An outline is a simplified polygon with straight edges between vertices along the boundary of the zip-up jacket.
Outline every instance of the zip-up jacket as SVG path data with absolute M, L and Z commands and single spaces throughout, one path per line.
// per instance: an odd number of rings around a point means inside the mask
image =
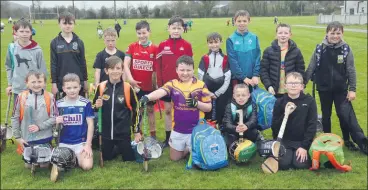
M 133 88 L 130 88 L 130 103 L 132 107 L 132 111 L 128 108 L 126 103 L 124 94 L 123 81 L 113 84 L 108 80 L 102 98 L 103 102 L 102 111 L 102 128 L 102 137 L 107 139 L 114 140 L 121 140 L 128 135 L 130 136 L 131 132 L 130 126 L 132 128 L 132 132 L 136 133 L 140 132 L 139 123 L 140 123 L 139 112 L 139 105 L 138 100 Z M 100 96 L 99 87 L 97 87 L 94 102 L 94 104 L 99 96 Z
M 16 101 L 11 119 L 11 125 L 13 129 L 13 135 L 16 139 L 21 138 L 28 142 L 39 142 L 36 144 L 40 144 L 48 142 L 52 139 L 52 127 L 56 122 L 55 116 L 54 114 L 56 109 L 54 97 L 51 93 L 44 91 L 39 92 L 41 93 L 34 93 L 30 90 L 30 92 L 26 98 L 24 105 L 24 109 L 23 118 L 20 122 L 20 95 Z M 49 93 L 51 100 L 50 107 L 50 117 L 47 111 L 46 104 L 43 93 Z M 32 124 L 37 125 L 40 129 L 38 132 L 32 133 L 29 132 L 28 127 Z
M 231 73 L 227 59 L 227 58 L 228 57 L 223 54 L 221 49 L 220 48 L 219 52 L 212 52 L 210 51 L 207 55 L 202 57 L 198 68 L 198 79 L 204 81 L 208 89 L 218 97 L 225 93 L 227 90 L 229 86 L 231 78 Z M 207 70 L 205 66 L 206 64 L 205 57 L 207 57 L 208 56 L 208 67 Z M 223 68 L 224 66 L 225 64 L 225 68 Z
M 82 82 L 88 80 L 88 77 L 86 64 L 84 42 L 74 33 L 72 33 L 73 37 L 70 43 L 67 43 L 63 37 L 62 37 L 60 32 L 57 37 L 52 40 L 50 46 L 50 66 L 52 82 L 57 84 L 60 90 L 62 86 L 62 80 L 64 76 L 68 73 L 73 73 L 77 74 Z
M 257 127 L 257 108 L 256 104 L 251 101 L 251 99 L 248 100 L 248 102 L 241 106 L 242 105 L 237 104 L 235 100 L 234 99 L 226 106 L 225 110 L 225 114 L 223 119 L 224 129 L 227 132 L 231 134 L 237 134 L 236 129 L 237 126 L 239 121 L 239 115 L 234 111 L 241 109 L 243 110 L 243 122 L 248 128 L 248 130 L 252 129 Z M 235 120 L 233 119 L 235 114 Z
M 346 63 L 342 64 L 344 63 L 342 46 L 347 43 L 343 41 L 337 44 L 332 44 L 328 43 L 327 39 L 322 40 L 323 49 L 320 59 L 320 65 L 317 69 L 317 63 L 315 50 L 312 56 L 306 73 L 306 81 L 309 81 L 314 73 L 316 74 L 316 80 L 315 80 L 318 91 L 345 91 L 349 88 L 349 91 L 356 91 L 356 71 L 354 63 L 354 57 L 351 48 L 346 58 Z
M 274 89 L 276 93 L 278 91 L 280 80 L 281 50 L 277 40 L 274 40 L 269 47 L 264 50 L 261 62 L 261 73 L 260 78 L 266 89 L 268 89 L 271 85 Z M 288 45 L 289 43 L 288 50 L 285 56 L 285 75 L 291 72 L 298 72 L 304 76 L 305 76 L 305 64 L 303 56 L 300 50 L 297 46 L 295 42 L 289 39 Z
M 296 149 L 300 147 L 294 147 L 296 146 L 300 146 L 306 150 L 309 150 L 311 144 L 316 133 L 317 121 L 317 112 L 316 103 L 314 98 L 308 94 L 306 95 L 301 92 L 300 96 L 296 99 L 292 99 L 286 94 L 285 94 L 275 102 L 273 113 L 272 124 L 272 134 L 274 139 L 278 138 L 277 137 L 284 117 L 285 107 L 288 102 L 293 102 L 297 106 L 295 110 L 289 115 L 283 137 L 283 141 L 293 142 L 294 145 L 290 145 Z
M 258 37 L 254 33 L 248 32 L 241 34 L 236 31 L 226 40 L 226 46 L 227 54 L 229 58 L 230 67 L 232 75 L 232 79 L 235 79 L 243 81 L 246 78 L 259 77 L 260 73 L 260 58 L 261 54 Z
M 179 57 L 183 55 L 193 56 L 192 47 L 190 43 L 185 40 L 181 38 L 175 38 L 168 37 L 170 38 L 160 43 L 158 47 L 156 56 L 157 62 L 155 65 L 156 67 L 155 69 L 157 77 L 157 83 L 158 87 L 162 86 L 167 82 L 174 79 L 178 79 L 177 73 L 175 72 L 176 68 L 176 62 Z
M 47 72 L 46 65 L 41 47 L 35 42 L 36 41 L 31 40 L 31 44 L 25 47 L 20 46 L 18 42 L 9 44 L 5 63 L 7 74 L 8 85 L 12 85 L 12 89 L 13 93 L 18 94 L 27 89 L 25 82 L 26 76 L 30 70 L 38 71 L 43 73 L 47 76 Z

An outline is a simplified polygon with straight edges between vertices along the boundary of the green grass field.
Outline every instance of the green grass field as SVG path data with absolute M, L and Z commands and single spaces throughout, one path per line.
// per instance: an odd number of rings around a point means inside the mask
M 168 149 L 165 149 L 163 154 L 159 160 L 153 160 L 149 162 L 150 172 L 144 172 L 142 165 L 134 162 L 128 163 L 121 162 L 120 158 L 109 162 L 105 162 L 105 167 L 101 169 L 98 165 L 98 152 L 95 152 L 95 166 L 90 172 L 84 172 L 80 169 L 75 169 L 66 173 L 62 173 L 57 183 L 52 183 L 49 179 L 50 170 L 39 169 L 33 179 L 29 170 L 25 169 L 20 156 L 15 153 L 16 146 L 8 143 L 8 147 L 1 155 L 1 189 L 19 189 L 61 188 L 65 189 L 110 188 L 148 189 L 153 188 L 159 189 L 164 188 L 196 189 L 205 188 L 237 189 L 244 188 L 261 188 L 294 189 L 298 188 L 309 189 L 367 189 L 367 157 L 361 153 L 345 150 L 345 160 L 351 160 L 353 171 L 346 173 L 342 173 L 334 169 L 324 169 L 314 172 L 308 170 L 300 171 L 293 170 L 287 171 L 280 171 L 274 175 L 267 175 L 263 173 L 260 167 L 263 160 L 257 155 L 250 163 L 238 166 L 231 162 L 229 167 L 216 171 L 185 170 L 186 161 L 173 162 L 169 160 Z M 344 39 L 349 43 L 354 54 L 357 73 L 357 98 L 353 103 L 359 122 L 365 134 L 367 133 L 367 34 L 361 33 L 345 32 Z M 201 56 L 207 52 L 206 35 L 212 32 L 219 32 L 223 37 L 223 42 L 236 29 L 232 26 L 226 27 L 226 17 L 216 19 L 194 19 L 193 30 L 183 34 L 183 38 L 189 41 L 193 48 L 195 63 L 199 63 Z M 89 82 L 93 82 L 94 71 L 92 67 L 96 54 L 104 48 L 103 40 L 98 38 L 96 34 L 97 20 L 77 20 L 75 31 L 85 43 L 86 53 L 86 58 L 88 66 Z M 297 43 L 303 54 L 307 66 L 316 44 L 321 42 L 325 34 L 325 29 L 313 29 L 296 27 L 291 29 L 293 34 L 292 39 Z M 262 53 L 275 37 L 275 25 L 273 25 L 273 17 L 254 17 L 248 29 L 259 36 Z M 43 50 L 48 69 L 49 69 L 50 57 L 49 49 L 51 40 L 57 35 L 60 30 L 56 20 L 47 20 L 42 28 L 38 23 L 33 26 L 38 30 L 34 40 L 38 42 Z M 5 33 L 1 35 L 1 124 L 5 121 L 6 104 L 7 98 L 5 94 L 5 89 L 7 84 L 4 63 L 8 43 L 12 40 L 10 25 L 6 25 Z M 117 48 L 124 51 L 130 43 L 136 41 L 135 30 L 135 23 L 139 20 L 128 20 L 128 25 L 122 25 L 121 37 L 117 42 Z M 156 44 L 169 37 L 166 29 L 167 19 L 149 19 L 152 31 L 151 40 Z M 316 17 L 280 17 L 279 21 L 285 23 L 315 25 Z M 159 114 L 156 114 L 157 122 L 157 135 L 160 140 L 164 139 L 163 119 L 159 120 Z M 341 136 L 341 132 L 336 114 L 334 111 L 332 117 L 333 132 Z M 103 27 L 113 26 L 113 20 L 101 20 Z M 267 138 L 271 138 L 271 130 L 265 132 Z M 306 91 L 311 93 L 311 83 L 309 83 Z M 362 26 L 347 26 L 347 28 L 362 28 Z M 47 90 L 52 86 L 48 82 Z M 221 45 L 225 51 L 225 43 Z

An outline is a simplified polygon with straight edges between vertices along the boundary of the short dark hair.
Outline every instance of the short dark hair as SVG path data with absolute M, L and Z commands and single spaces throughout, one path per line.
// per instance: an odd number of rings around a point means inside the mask
M 45 83 L 47 79 L 45 74 L 41 72 L 33 70 L 30 70 L 26 76 L 25 81 L 28 82 L 30 76 L 34 76 L 38 79 L 42 77 L 44 80 Z
M 106 71 L 107 69 L 111 69 L 115 67 L 116 65 L 121 64 L 123 70 L 123 68 L 124 68 L 122 59 L 117 56 L 114 55 L 114 56 L 109 57 L 106 61 L 105 67 Z
M 60 21 L 64 19 L 64 24 L 68 23 L 72 23 L 70 22 L 73 21 L 75 25 L 75 17 L 72 13 L 68 12 L 63 12 L 65 13 L 61 13 L 58 19 L 58 23 L 60 23 Z
M 250 20 L 250 15 L 248 11 L 246 10 L 240 10 L 236 12 L 234 17 L 234 21 L 236 21 L 239 16 L 245 16 L 249 19 L 247 20 Z
M 135 29 L 138 30 L 145 28 L 148 30 L 146 31 L 150 31 L 150 27 L 149 23 L 145 20 L 141 20 L 143 21 L 138 22 L 136 25 Z
M 334 22 L 330 22 L 327 27 L 326 29 L 326 33 L 327 33 L 332 30 L 332 31 L 341 30 L 342 34 L 344 31 L 343 26 L 340 22 L 336 21 L 332 21 Z
M 215 32 L 211 33 L 207 36 L 207 42 L 219 40 L 221 43 L 222 41 L 222 37 L 219 33 Z
M 27 27 L 31 30 L 29 31 L 32 31 L 32 26 L 28 21 L 24 20 L 18 20 L 15 24 L 14 28 L 15 32 L 16 30 L 17 32 L 20 27 L 24 28 L 28 28 Z
M 278 28 L 283 27 L 288 28 L 291 33 L 291 26 L 285 23 L 281 23 L 277 25 L 276 30 L 276 34 L 278 30 Z
M 183 55 L 179 57 L 176 62 L 176 66 L 177 68 L 179 64 L 183 64 L 191 66 L 193 66 L 194 69 L 194 61 L 192 57 L 187 55 Z
M 179 16 L 175 16 L 171 17 L 168 23 L 168 27 L 169 26 L 177 22 L 181 24 L 182 27 L 184 27 L 184 23 L 183 19 Z

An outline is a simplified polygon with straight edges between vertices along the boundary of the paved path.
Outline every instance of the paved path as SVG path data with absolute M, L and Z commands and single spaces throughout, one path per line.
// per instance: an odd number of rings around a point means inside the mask
M 350 31 L 354 32 L 367 33 L 367 30 L 361 29 L 354 29 L 344 28 L 344 31 Z M 326 27 L 320 26 L 303 25 L 292 25 L 295 26 L 300 27 L 315 28 L 326 29 Z

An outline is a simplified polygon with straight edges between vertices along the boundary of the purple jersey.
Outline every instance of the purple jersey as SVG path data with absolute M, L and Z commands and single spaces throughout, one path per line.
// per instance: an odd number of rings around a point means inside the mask
M 186 104 L 186 98 L 190 97 L 198 100 L 205 103 L 210 103 L 211 99 L 209 91 L 203 82 L 193 77 L 193 82 L 190 84 L 186 84 L 182 83 L 176 79 L 172 80 L 168 82 L 162 87 L 168 94 L 171 98 L 173 103 L 173 108 L 172 117 L 173 115 L 172 126 L 174 131 L 185 134 L 191 134 L 193 129 L 197 124 L 199 119 L 204 117 L 204 113 L 196 108 L 188 107 Z
M 78 144 L 86 141 L 87 137 L 87 131 L 88 127 L 87 123 L 86 118 L 94 118 L 94 112 L 93 112 L 90 100 L 87 99 L 79 95 L 79 99 L 74 102 L 67 101 L 65 97 L 57 101 L 56 104 L 60 114 L 62 112 L 63 120 L 63 127 L 60 136 L 60 143 L 71 144 Z

